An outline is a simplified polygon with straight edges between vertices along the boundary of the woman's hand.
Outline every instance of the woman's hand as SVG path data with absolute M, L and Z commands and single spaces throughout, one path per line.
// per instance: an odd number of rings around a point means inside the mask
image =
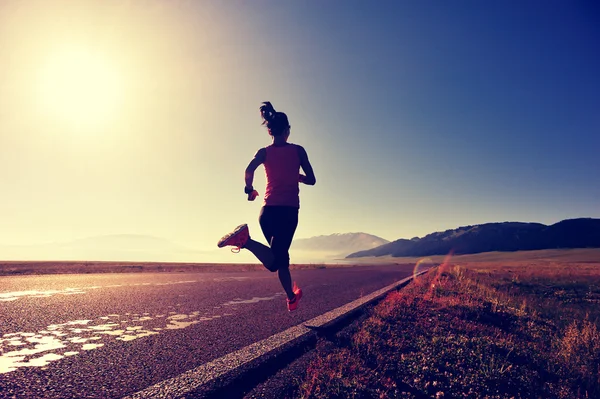
M 249 187 L 247 185 L 244 189 L 244 191 L 248 196 L 248 201 L 254 201 L 259 194 L 253 187 Z
M 248 194 L 248 201 L 253 201 L 258 197 L 259 193 L 255 190 L 252 191 L 252 192 Z

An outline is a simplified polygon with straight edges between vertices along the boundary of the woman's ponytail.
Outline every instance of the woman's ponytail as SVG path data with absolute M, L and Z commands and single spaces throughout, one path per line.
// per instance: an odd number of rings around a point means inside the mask
M 267 101 L 262 103 L 260 107 L 260 111 L 263 122 L 262 124 L 267 126 L 269 133 L 273 136 L 278 136 L 284 133 L 288 129 L 290 128 L 289 122 L 286 114 L 284 113 L 275 111 L 275 110 L 271 103 Z
M 267 101 L 268 102 L 263 102 L 260 108 L 261 117 L 263 118 L 263 125 L 267 124 L 275 119 L 276 112 L 271 103 Z

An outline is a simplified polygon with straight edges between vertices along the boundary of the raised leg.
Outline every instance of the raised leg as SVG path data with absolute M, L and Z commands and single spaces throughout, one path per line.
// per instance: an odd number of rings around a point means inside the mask
M 254 254 L 257 258 L 269 271 L 273 272 L 277 271 L 274 264 L 274 256 L 272 250 L 267 246 L 258 242 L 253 240 L 250 237 L 244 247 L 244 248 L 248 250 Z

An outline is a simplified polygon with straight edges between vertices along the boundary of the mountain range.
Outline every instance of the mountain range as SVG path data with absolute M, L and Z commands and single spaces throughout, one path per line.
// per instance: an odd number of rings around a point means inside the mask
M 506 222 L 464 226 L 455 229 L 432 233 L 421 238 L 417 237 L 410 239 L 399 239 L 369 250 L 358 251 L 348 255 L 347 258 L 390 256 L 394 257 L 443 255 L 452 252 L 456 254 L 469 254 L 494 251 L 509 251 L 532 250 L 564 248 L 581 248 L 600 247 L 600 219 L 586 218 L 564 220 L 551 225 L 546 225 L 539 223 Z
M 582 218 L 562 221 L 552 225 L 537 223 L 509 222 L 479 224 L 429 234 L 421 238 L 399 239 L 392 242 L 364 232 L 324 235 L 301 239 L 295 239 L 290 250 L 292 262 L 297 263 L 329 262 L 349 258 L 390 256 L 394 257 L 442 255 L 452 252 L 456 254 L 469 254 L 494 251 L 510 251 L 567 248 L 585 248 L 600 247 L 600 219 Z M 0 246 L 0 260 L 75 260 L 100 261 L 136 261 L 226 263 L 253 263 L 257 261 L 247 250 L 235 255 L 224 249 L 202 250 L 183 246 L 159 237 L 130 234 L 121 234 L 92 237 L 70 241 L 24 246 Z
M 318 254 L 323 257 L 330 258 L 342 258 L 349 254 L 359 251 L 371 249 L 389 243 L 389 241 L 380 237 L 365 233 L 360 232 L 356 233 L 349 233 L 325 235 L 317 236 L 309 238 L 294 240 L 292 245 L 291 252 L 300 255 L 308 255 L 308 253 Z

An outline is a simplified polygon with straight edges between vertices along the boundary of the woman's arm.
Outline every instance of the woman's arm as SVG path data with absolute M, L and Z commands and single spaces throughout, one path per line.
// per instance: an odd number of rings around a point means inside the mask
M 299 153 L 300 159 L 300 164 L 305 175 L 300 174 L 299 178 L 299 182 L 309 185 L 316 185 L 316 178 L 311 164 L 310 164 L 306 150 L 302 146 L 298 146 Z
M 250 162 L 245 171 L 245 191 L 253 191 L 253 183 L 254 173 L 258 166 L 262 164 L 265 160 L 266 156 L 266 152 L 265 148 L 260 148 L 257 152 L 254 157 Z

